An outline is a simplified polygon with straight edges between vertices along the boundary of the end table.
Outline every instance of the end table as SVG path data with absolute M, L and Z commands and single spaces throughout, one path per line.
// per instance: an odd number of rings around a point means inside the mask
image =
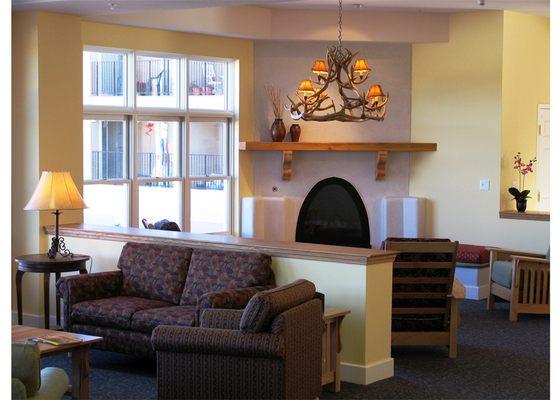
M 18 315 L 18 324 L 22 326 L 22 318 L 23 314 L 22 305 L 22 280 L 24 273 L 28 272 L 33 273 L 42 273 L 44 276 L 44 325 L 45 329 L 49 329 L 49 322 L 50 276 L 51 273 L 55 273 L 56 282 L 60 279 L 61 273 L 77 271 L 81 274 L 87 273 L 86 262 L 91 258 L 86 255 L 74 254 L 73 256 L 63 257 L 58 254 L 55 258 L 51 259 L 46 253 L 43 254 L 32 254 L 14 258 L 18 265 L 18 270 L 16 274 L 17 307 Z M 56 299 L 56 322 L 59 327 L 61 322 L 60 311 L 60 298 L 57 292 Z
M 346 315 L 350 314 L 351 310 L 336 308 L 325 308 L 323 319 L 325 324 L 322 342 L 323 349 L 322 364 L 322 386 L 333 382 L 333 388 L 336 393 L 340 392 L 340 363 L 341 341 L 341 325 L 343 320 Z

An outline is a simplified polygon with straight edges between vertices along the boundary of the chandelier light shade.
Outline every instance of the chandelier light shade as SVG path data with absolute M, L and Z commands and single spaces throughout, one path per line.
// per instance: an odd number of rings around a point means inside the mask
M 370 120 L 383 121 L 389 96 L 383 92 L 381 85 L 377 84 L 371 85 L 367 92 L 360 90 L 360 85 L 366 82 L 370 75 L 372 70 L 365 59 L 357 58 L 358 52 L 354 53 L 342 45 L 342 0 L 339 0 L 339 31 L 338 44 L 328 47 L 326 61 L 317 60 L 312 64 L 311 72 L 316 76 L 316 80 L 306 79 L 301 81 L 296 92 L 297 99 L 293 100 L 288 96 L 291 105 L 286 107 L 294 120 L 315 121 L 323 122 L 327 121 L 360 122 Z M 335 99 L 331 98 L 327 90 L 331 84 L 337 86 L 335 91 L 339 96 Z
M 306 79 L 306 80 L 301 81 L 299 86 L 298 89 L 298 93 L 306 96 L 314 94 L 315 92 L 312 81 L 310 79 Z
M 368 65 L 365 59 L 358 59 L 355 63 L 353 68 L 353 72 L 356 73 L 361 76 L 362 75 L 371 71 L 371 69 Z
M 328 75 L 327 65 L 326 65 L 325 61 L 321 60 L 316 60 L 313 65 L 312 70 L 313 73 L 317 75 Z

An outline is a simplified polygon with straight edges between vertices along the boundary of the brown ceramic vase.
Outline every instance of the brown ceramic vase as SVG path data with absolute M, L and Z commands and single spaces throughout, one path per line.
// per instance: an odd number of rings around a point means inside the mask
M 299 142 L 301 132 L 301 128 L 299 124 L 292 124 L 289 131 L 290 133 L 292 143 L 293 142 Z
M 284 139 L 286 135 L 286 128 L 284 124 L 282 119 L 278 118 L 273 122 L 270 131 L 273 142 L 282 142 Z

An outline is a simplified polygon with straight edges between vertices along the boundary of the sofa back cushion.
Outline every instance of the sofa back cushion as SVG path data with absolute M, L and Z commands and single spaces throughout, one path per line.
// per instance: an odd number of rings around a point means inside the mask
M 316 291 L 315 286 L 312 282 L 303 279 L 299 279 L 289 284 L 270 290 L 260 292 L 254 295 L 246 306 L 240 321 L 240 330 L 250 333 L 255 333 L 267 331 L 275 317 L 285 311 L 315 298 Z
M 271 257 L 260 253 L 253 253 L 194 249 L 180 304 L 185 305 L 195 305 L 200 297 L 206 293 L 222 290 L 274 284 L 274 277 L 271 268 Z
M 192 249 L 186 247 L 155 244 L 127 243 L 124 247 L 119 258 L 118 267 L 123 273 L 123 295 L 134 296 L 178 304 L 181 296 L 187 274 L 192 253 Z

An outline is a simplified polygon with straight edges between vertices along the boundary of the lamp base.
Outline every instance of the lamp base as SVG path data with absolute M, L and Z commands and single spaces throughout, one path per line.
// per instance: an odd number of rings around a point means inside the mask
M 73 257 L 73 253 L 68 250 L 65 243 L 64 238 L 59 236 L 59 215 L 62 213 L 58 210 L 54 210 L 56 211 L 52 213 L 55 217 L 55 235 L 52 240 L 50 249 L 47 254 L 49 258 L 54 259 L 58 253 L 63 257 Z

